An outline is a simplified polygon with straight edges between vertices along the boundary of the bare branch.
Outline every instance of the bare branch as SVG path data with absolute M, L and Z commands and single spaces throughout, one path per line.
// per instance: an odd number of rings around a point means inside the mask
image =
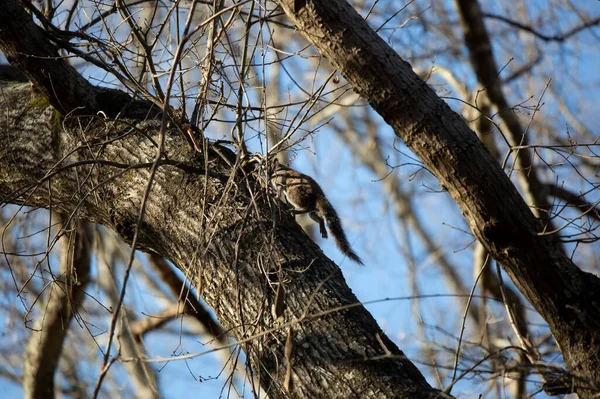
M 40 92 L 54 107 L 62 113 L 91 114 L 101 111 L 110 117 L 121 113 L 136 114 L 141 117 L 148 116 L 151 109 L 150 105 L 144 102 L 132 99 L 129 95 L 121 91 L 97 87 L 92 85 L 86 80 L 64 59 L 60 57 L 57 46 L 49 40 L 47 33 L 35 24 L 32 18 L 17 0 L 6 0 L 2 5 L 2 11 L 0 15 L 0 47 L 11 64 L 21 70 Z M 156 110 L 151 113 L 156 114 Z
M 81 222 L 76 224 L 72 231 L 67 230 L 61 241 L 62 249 L 59 273 L 54 281 L 49 282 L 46 291 L 47 299 L 42 313 L 36 322 L 27 346 L 23 374 L 23 384 L 26 398 L 55 398 L 54 377 L 71 320 L 76 314 L 84 298 L 84 291 L 89 280 L 90 260 L 90 255 L 93 238 L 93 230 L 88 225 Z
M 554 35 L 546 35 L 533 27 L 500 15 L 484 12 L 482 12 L 482 16 L 491 19 L 501 21 L 519 29 L 528 32 L 545 41 L 553 41 L 562 42 L 584 30 L 599 25 L 600 23 L 600 18 L 596 18 L 588 21 L 584 21 L 582 24 L 572 27 L 568 31 Z
M 182 281 L 178 277 L 167 263 L 163 257 L 153 254 L 150 257 L 150 264 L 159 275 L 179 301 L 183 305 L 185 313 L 195 318 L 202 325 L 206 332 L 215 337 L 218 342 L 222 344 L 227 343 L 227 338 L 225 332 L 222 327 L 212 316 L 191 292 L 190 288 Z

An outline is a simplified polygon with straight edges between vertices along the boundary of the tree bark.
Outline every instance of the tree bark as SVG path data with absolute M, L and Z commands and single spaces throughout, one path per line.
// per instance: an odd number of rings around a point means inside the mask
M 270 201 L 259 184 L 254 172 L 236 173 L 210 148 L 208 160 L 190 151 L 175 131 L 168 131 L 165 143 L 165 154 L 149 197 L 138 248 L 165 256 L 186 274 L 231 335 L 241 342 L 264 391 L 271 397 L 350 398 L 440 398 L 438 391 L 429 386 L 419 371 L 383 333 L 371 315 L 361 306 L 346 284 L 341 272 L 303 232 L 291 217 L 270 206 Z M 39 207 L 50 207 L 66 215 L 78 213 L 79 217 L 113 228 L 127 243 L 131 242 L 151 163 L 155 156 L 160 123 L 156 121 L 89 119 L 78 118 L 77 128 L 70 129 L 72 120 L 61 120 L 54 109 L 34 99 L 29 85 L 20 84 L 3 87 L 0 127 L 0 201 Z M 286 292 L 284 312 L 280 319 L 274 321 L 270 310 L 275 298 L 275 282 L 283 284 Z M 292 331 L 291 386 L 289 393 L 283 389 L 286 371 L 285 344 L 290 327 Z M 276 212 L 278 223 L 273 229 L 272 212 Z
M 562 352 L 567 368 L 571 374 L 573 389 L 583 398 L 593 397 L 600 388 L 600 311 L 597 294 L 600 290 L 600 281 L 597 276 L 582 271 L 558 248 L 551 233 L 544 233 L 542 227 L 507 176 L 462 119 L 423 82 L 389 45 L 375 33 L 363 19 L 345 0 L 313 0 L 298 8 L 294 6 L 294 0 L 277 1 L 302 35 L 351 83 L 354 88 L 384 119 L 436 177 L 457 203 L 474 234 L 501 265 L 519 289 L 547 322 Z

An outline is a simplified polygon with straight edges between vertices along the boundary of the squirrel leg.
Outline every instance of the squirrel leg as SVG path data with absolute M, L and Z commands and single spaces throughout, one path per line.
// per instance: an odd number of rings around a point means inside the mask
M 316 212 L 310 212 L 309 215 L 313 220 L 319 224 L 320 233 L 323 239 L 324 238 L 328 238 L 327 229 L 326 231 L 325 223 L 324 219 L 318 216 Z

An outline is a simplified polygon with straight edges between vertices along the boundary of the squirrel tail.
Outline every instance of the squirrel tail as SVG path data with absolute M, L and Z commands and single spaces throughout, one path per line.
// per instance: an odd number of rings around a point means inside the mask
M 344 232 L 341 221 L 332 205 L 327 199 L 324 198 L 318 202 L 317 206 L 320 217 L 323 217 L 326 221 L 327 225 L 337 247 L 349 258 L 360 265 L 364 265 L 364 264 L 357 254 L 353 251 Z

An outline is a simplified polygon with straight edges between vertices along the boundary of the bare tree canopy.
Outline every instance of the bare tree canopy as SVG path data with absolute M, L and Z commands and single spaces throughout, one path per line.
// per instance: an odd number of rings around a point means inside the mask
M 12 334 L 26 344 L 7 348 L 0 375 L 21 388 L 26 397 L 179 397 L 160 374 L 172 362 L 189 371 L 190 384 L 209 380 L 188 363 L 212 353 L 221 354 L 220 388 L 198 395 L 317 398 L 410 398 L 507 397 L 571 395 L 596 398 L 600 391 L 600 310 L 596 228 L 600 225 L 598 135 L 584 119 L 595 115 L 584 104 L 600 82 L 589 76 L 590 62 L 581 49 L 599 34 L 600 14 L 567 2 L 548 2 L 544 12 L 522 1 L 511 7 L 468 0 L 444 4 L 348 3 L 343 0 L 209 2 L 87 1 L 35 3 L 7 0 L 0 5 L 0 49 L 11 65 L 0 69 L 0 188 L 5 318 L 18 326 Z M 360 302 L 338 266 L 319 247 L 329 254 L 363 263 L 359 292 L 370 292 L 377 302 L 408 302 L 413 314 L 386 316 Z M 287 179 L 274 172 L 272 158 L 305 170 L 318 159 L 320 177 L 286 170 Z M 577 55 L 566 61 L 582 72 L 570 74 L 570 66 L 557 66 L 564 50 Z M 395 328 L 410 332 L 420 347 L 393 336 Z M 451 292 L 455 299 L 442 295 L 426 306 L 421 301 L 434 292 Z M 198 349 L 199 337 L 207 337 L 211 349 Z M 342 251 L 329 250 L 328 232 Z M 344 261 L 344 272 L 361 267 Z M 315 220 L 323 240 L 314 238 Z M 298 217 L 307 212 L 314 221 Z

